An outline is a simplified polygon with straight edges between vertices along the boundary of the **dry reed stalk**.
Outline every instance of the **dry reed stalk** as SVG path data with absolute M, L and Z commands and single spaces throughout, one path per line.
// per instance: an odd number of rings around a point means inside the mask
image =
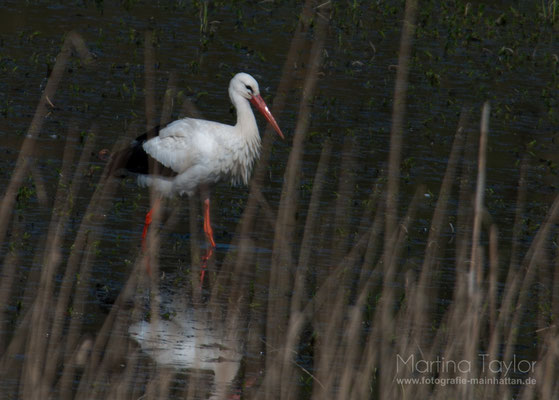
M 26 312 L 23 317 L 19 318 L 17 326 L 14 329 L 13 335 L 6 349 L 2 355 L 0 363 L 0 374 L 3 380 L 11 380 L 18 383 L 21 379 L 22 369 L 22 362 L 17 359 L 16 355 L 21 354 L 25 354 L 25 347 L 31 326 L 32 312 Z
M 480 239 L 485 187 L 486 175 L 487 145 L 489 126 L 490 106 L 487 101 L 483 106 L 481 122 L 479 152 L 477 181 L 475 194 L 474 213 L 474 223 L 472 235 L 472 244 L 470 260 L 469 281 L 469 286 L 468 291 L 471 296 L 481 283 L 482 275 L 482 259 L 480 253 Z
M 556 251 L 555 254 L 554 270 L 552 291 L 551 310 L 553 315 L 559 315 L 559 293 L 555 292 L 559 290 L 559 251 Z M 555 243 L 559 243 L 559 234 L 556 234 Z M 555 331 L 559 331 L 559 325 L 556 323 L 554 327 Z
M 460 158 L 463 150 L 465 137 L 464 131 L 469 117 L 469 109 L 463 109 L 460 118 L 454 140 L 448 160 L 447 165 L 435 206 L 427 240 L 427 247 L 421 270 L 422 272 L 419 282 L 420 287 L 427 284 L 428 272 L 431 272 L 435 267 L 435 260 L 440 254 L 440 247 L 438 246 L 441 236 L 445 219 L 448 213 L 448 204 L 452 190 L 452 185 L 455 180 L 456 172 Z
M 66 65 L 72 54 L 72 49 L 76 50 L 82 61 L 86 65 L 91 63 L 93 59 L 81 36 L 75 32 L 70 32 L 67 36 L 60 52 L 57 56 L 52 71 L 38 105 L 18 155 L 15 168 L 11 175 L 10 181 L 3 196 L 0 206 L 0 243 L 4 242 L 9 220 L 14 206 L 17 193 L 22 184 L 24 177 L 30 166 L 30 162 L 29 158 L 35 150 L 35 141 L 42 128 L 45 118 L 48 112 L 49 103 L 55 98 L 55 94 L 65 71 Z
M 382 186 L 379 182 L 375 186 L 371 195 L 370 203 L 370 207 L 374 207 L 375 212 L 371 226 L 371 232 L 361 268 L 361 273 L 359 279 L 359 283 L 358 292 L 364 290 L 364 286 L 370 284 L 369 282 L 374 279 L 372 275 L 379 265 L 377 262 L 382 249 L 382 235 L 385 224 L 384 215 L 385 217 L 385 201 L 383 201 Z
M 547 331 L 543 341 L 541 353 L 543 353 L 541 359 L 541 363 L 536 371 L 538 382 L 544 382 L 544 386 L 539 389 L 540 398 L 552 398 L 559 397 L 559 383 L 555 378 L 557 375 L 557 362 L 559 359 L 559 326 L 556 320 Z M 559 315 L 559 253 L 556 249 L 555 253 L 554 272 L 551 296 L 551 309 L 552 315 Z
M 496 232 L 490 239 L 490 252 L 491 278 L 489 293 L 490 299 L 489 309 L 491 325 L 487 354 L 489 359 L 499 359 L 499 354 L 503 340 L 503 336 L 504 328 L 509 325 L 513 298 L 516 294 L 517 286 L 520 281 L 518 267 L 518 243 L 520 243 L 520 234 L 523 215 L 526 202 L 526 183 L 527 163 L 525 158 L 521 164 L 516 203 L 515 218 L 512 233 L 511 248 L 509 266 L 507 270 L 505 285 L 506 290 L 504 295 L 497 297 L 494 279 L 498 279 L 498 271 L 493 270 L 498 267 L 498 254 L 497 239 Z M 493 398 L 497 396 L 498 388 L 491 387 L 486 390 L 486 398 Z M 509 390 L 500 390 L 502 397 L 507 395 Z M 497 375 L 489 373 L 488 377 L 494 377 Z
M 472 204 L 473 204 L 472 196 L 474 183 L 472 181 L 475 174 L 476 176 L 473 159 L 477 160 L 476 152 L 479 141 L 479 130 L 469 130 L 466 140 L 463 159 L 461 167 L 460 184 L 458 199 L 457 219 L 454 227 L 456 246 L 456 256 L 457 274 L 467 274 L 470 268 L 468 254 L 471 253 L 470 241 L 472 236 L 473 222 L 472 216 L 473 212 Z
M 438 294 L 436 290 L 429 290 L 429 296 L 427 293 L 427 287 L 433 287 L 429 284 L 436 270 L 436 261 L 442 252 L 441 239 L 445 220 L 448 213 L 448 204 L 460 158 L 463 150 L 465 137 L 464 130 L 469 117 L 469 109 L 463 109 L 460 118 L 452 147 L 432 218 L 425 253 L 417 286 L 415 303 L 417 308 L 411 317 L 415 320 L 415 324 L 418 328 L 425 326 L 432 302 L 428 299 L 435 299 Z
M 344 143 L 342 148 L 340 169 L 338 175 L 339 176 L 337 194 L 334 208 L 335 212 L 333 225 L 337 231 L 332 234 L 335 241 L 333 248 L 332 261 L 334 266 L 343 257 L 347 250 L 349 244 L 352 208 L 351 206 L 352 199 L 355 189 L 355 178 L 356 162 L 355 151 L 357 146 L 355 137 L 349 131 L 344 138 Z
M 301 308 L 305 294 L 305 280 L 309 272 L 313 238 L 317 231 L 320 202 L 330 161 L 332 150 L 332 143 L 328 138 L 323 145 L 316 172 L 313 181 L 313 186 L 308 208 L 307 213 L 304 230 L 301 242 L 297 267 L 295 274 L 293 296 L 291 300 L 291 314 L 298 312 Z
M 38 168 L 36 164 L 29 164 L 30 175 L 35 187 L 38 203 L 43 207 L 48 207 L 48 197 L 45 183 L 41 173 Z
M 520 325 L 520 321 L 524 312 L 524 308 L 522 306 L 526 304 L 526 300 L 529 293 L 529 288 L 532 284 L 540 260 L 545 259 L 545 245 L 551 230 L 557 222 L 559 217 L 559 197 L 557 197 L 536 234 L 529 248 L 522 264 L 522 275 L 516 278 L 522 283 L 518 285 L 511 285 L 511 288 L 507 288 L 507 291 L 518 286 L 517 293 L 518 296 L 515 304 L 513 303 L 513 310 L 508 332 L 504 331 L 506 338 L 504 341 L 507 345 L 505 351 L 504 362 L 510 362 L 514 349 L 512 344 L 516 342 L 518 331 L 517 327 Z M 508 293 L 504 293 L 506 298 Z
M 363 349 L 361 346 L 363 339 L 364 311 L 370 292 L 370 285 L 364 285 L 358 295 L 357 300 L 353 306 L 347 305 L 345 310 L 349 316 L 345 332 L 340 344 L 340 349 L 342 352 L 342 367 L 339 373 L 339 386 L 337 396 L 338 399 L 363 398 L 365 397 L 355 397 L 357 393 L 364 392 L 370 387 L 371 375 L 367 375 L 368 378 L 362 379 L 370 369 L 368 366 L 367 353 L 363 353 Z M 369 280 L 370 284 L 374 281 Z
M 412 43 L 415 30 L 415 23 L 417 11 L 417 0 L 407 0 L 406 3 L 399 51 L 398 52 L 398 65 L 395 85 L 390 138 L 390 148 L 388 164 L 388 181 L 386 191 L 386 213 L 385 246 L 386 251 L 390 252 L 397 227 L 398 215 L 399 193 L 400 167 L 403 137 L 402 139 L 405 113 L 409 70 L 409 61 L 411 53 Z
M 171 122 L 174 103 L 175 95 L 176 97 L 178 74 L 173 70 L 169 75 L 169 77 L 166 90 L 164 94 L 160 120 L 160 126 L 165 126 Z
M 489 309 L 489 331 L 492 335 L 496 328 L 497 322 L 497 312 L 498 308 L 497 299 L 498 294 L 497 291 L 499 265 L 498 242 L 499 232 L 497 226 L 493 224 L 490 229 L 489 238 L 489 264 L 490 268 L 489 273 L 488 303 Z
M 198 216 L 200 212 L 199 202 L 194 198 L 189 198 L 188 202 L 189 206 L 188 208 L 189 216 L 189 226 L 191 238 L 191 246 L 190 244 L 191 256 L 190 260 L 192 266 L 198 266 L 201 258 L 200 248 L 199 231 Z M 197 295 L 196 297 L 199 297 L 200 285 L 199 286 L 200 278 L 200 273 L 199 268 L 192 268 L 191 286 Z
M 467 277 L 467 303 L 464 307 L 465 315 L 463 323 L 463 328 L 468 333 L 464 341 L 462 358 L 470 361 L 474 367 L 472 372 L 477 375 L 477 363 L 480 329 L 485 317 L 482 308 L 484 294 L 481 286 L 483 262 L 483 255 L 480 241 L 486 177 L 487 143 L 489 128 L 490 107 L 488 101 L 483 105 L 481 121 L 477 179 L 476 184 L 474 211 L 474 222 L 472 234 L 472 238 L 470 262 L 470 268 Z M 462 397 L 473 396 L 473 389 L 472 385 L 461 385 L 459 392 Z M 461 298 L 460 301 L 465 301 L 465 298 Z
M 512 229 L 511 252 L 510 260 L 508 270 L 515 271 L 519 268 L 518 256 L 519 250 L 519 246 L 521 242 L 521 233 L 524 215 L 526 210 L 527 184 L 528 161 L 526 157 L 524 157 L 520 164 L 520 172 L 517 196 L 515 206 L 515 213 L 514 224 Z M 508 286 L 512 282 L 507 279 L 506 286 Z M 512 273 L 507 275 L 508 276 L 513 277 Z
M 513 301 L 517 294 L 518 286 L 522 280 L 522 271 L 519 271 L 519 248 L 522 220 L 525 212 L 527 185 L 526 177 L 528 165 L 525 158 L 521 164 L 515 212 L 515 218 L 512 232 L 513 232 L 511 243 L 511 253 L 505 285 L 506 290 L 499 305 L 500 309 L 510 310 L 513 305 Z M 494 354 L 497 350 L 498 345 L 502 339 L 503 330 L 505 326 L 510 326 L 510 319 L 512 316 L 510 312 L 501 312 L 496 323 L 496 329 L 492 332 L 490 346 L 490 352 Z
M 489 354 L 489 359 L 494 360 L 498 359 L 498 346 L 499 342 L 498 335 L 498 326 L 497 314 L 499 310 L 498 305 L 498 292 L 497 288 L 498 282 L 499 265 L 498 242 L 499 232 L 497 227 L 494 223 L 490 228 L 489 235 L 489 286 L 486 292 L 485 306 L 489 308 L 488 313 L 488 325 L 486 329 L 488 338 L 483 338 L 484 342 L 487 341 L 487 354 Z M 489 399 L 496 397 L 498 391 L 496 386 L 491 386 L 485 389 L 485 397 Z M 496 377 L 496 374 L 489 370 L 482 374 L 489 378 Z M 497 338 L 494 342 L 493 338 Z

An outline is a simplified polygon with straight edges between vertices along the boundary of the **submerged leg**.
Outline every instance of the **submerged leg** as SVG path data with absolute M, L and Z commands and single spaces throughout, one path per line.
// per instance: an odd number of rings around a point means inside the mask
M 210 217 L 210 201 L 209 197 L 205 197 L 204 202 L 204 230 L 207 239 L 210 245 L 205 254 L 202 258 L 202 266 L 200 280 L 201 284 L 203 283 L 207 266 L 207 262 L 211 257 L 216 246 L 213 236 L 213 231 L 211 226 Z
M 142 250 L 147 258 L 148 254 L 147 253 L 147 248 L 146 239 L 148 230 L 150 225 L 152 221 L 152 217 L 153 213 L 157 210 L 161 202 L 160 198 L 157 198 L 154 203 L 152 207 L 146 215 L 142 235 Z M 149 261 L 149 256 L 146 260 L 146 268 L 148 275 L 151 275 L 151 269 Z
M 215 248 L 216 246 L 213 236 L 213 231 L 211 226 L 210 217 L 210 201 L 207 197 L 204 201 L 204 231 L 209 242 L 211 246 L 211 247 Z

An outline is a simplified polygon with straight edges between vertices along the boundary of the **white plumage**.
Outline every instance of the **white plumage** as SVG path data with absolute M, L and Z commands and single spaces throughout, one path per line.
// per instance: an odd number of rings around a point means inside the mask
M 160 131 L 159 135 L 143 143 L 143 150 L 160 163 L 177 173 L 175 177 L 166 177 L 155 175 L 141 175 L 137 178 L 140 185 L 153 187 L 163 195 L 186 194 L 190 196 L 202 185 L 211 185 L 223 179 L 230 179 L 233 184 L 248 184 L 253 165 L 260 152 L 260 138 L 257 123 L 248 101 L 252 101 L 283 138 L 281 131 L 260 96 L 258 83 L 253 77 L 245 73 L 239 73 L 230 81 L 229 92 L 230 98 L 237 111 L 237 123 L 233 126 L 205 120 L 186 118 L 173 122 Z

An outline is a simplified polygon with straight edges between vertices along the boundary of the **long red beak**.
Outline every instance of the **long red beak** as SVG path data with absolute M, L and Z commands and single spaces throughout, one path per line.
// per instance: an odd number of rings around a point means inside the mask
M 251 103 L 263 114 L 267 121 L 271 124 L 274 129 L 282 139 L 285 139 L 284 136 L 275 119 L 269 110 L 265 102 L 260 95 L 254 95 L 250 100 Z

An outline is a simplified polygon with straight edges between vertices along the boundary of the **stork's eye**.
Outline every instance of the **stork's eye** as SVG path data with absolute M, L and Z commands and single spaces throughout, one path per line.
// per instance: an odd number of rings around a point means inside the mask
M 247 85 L 245 85 L 246 88 L 252 95 L 253 91 L 253 90 L 251 86 Z

